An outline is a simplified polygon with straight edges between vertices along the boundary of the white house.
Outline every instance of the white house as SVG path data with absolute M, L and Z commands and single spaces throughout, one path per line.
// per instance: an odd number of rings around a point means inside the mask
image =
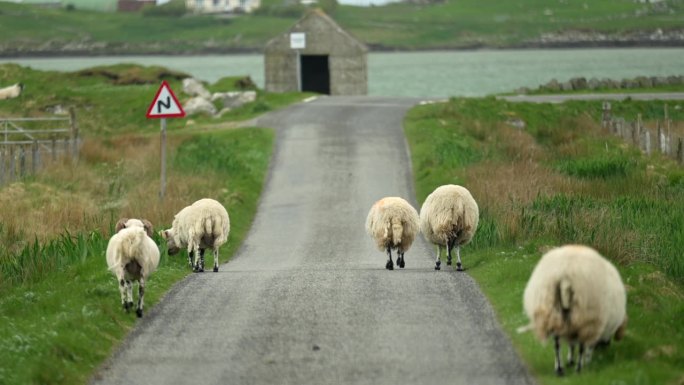
M 259 7 L 261 0 L 186 0 L 186 5 L 187 9 L 197 13 L 215 13 L 238 12 L 245 12 L 250 13 Z

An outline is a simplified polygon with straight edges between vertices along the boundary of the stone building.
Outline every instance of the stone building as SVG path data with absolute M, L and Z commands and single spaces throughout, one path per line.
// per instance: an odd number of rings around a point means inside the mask
M 300 90 L 332 95 L 367 95 L 368 72 L 367 67 L 367 57 L 368 49 L 365 44 L 350 35 L 321 10 L 317 9 L 309 12 L 286 32 L 270 40 L 266 45 L 264 55 L 265 67 L 265 90 L 272 92 L 290 92 Z

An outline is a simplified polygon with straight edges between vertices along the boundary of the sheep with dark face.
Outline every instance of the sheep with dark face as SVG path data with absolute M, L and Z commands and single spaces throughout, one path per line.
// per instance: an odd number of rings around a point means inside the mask
M 446 248 L 447 256 L 447 265 L 451 265 L 452 259 L 451 251 L 455 246 L 457 255 L 457 271 L 463 271 L 459 247 L 470 242 L 476 231 L 479 219 L 479 211 L 477 203 L 466 188 L 456 185 L 443 185 L 434 190 L 426 199 L 420 210 L 420 225 L 421 231 L 427 240 L 437 246 L 437 255 L 435 265 L 435 270 L 440 270 L 441 262 L 440 258 L 442 247 Z
M 138 281 L 139 286 L 136 313 L 138 317 L 142 317 L 144 301 L 145 283 L 150 274 L 154 272 L 158 267 L 160 256 L 159 250 L 156 244 L 149 236 L 143 221 L 136 219 L 125 219 L 116 224 L 116 233 L 110 238 L 106 252 L 106 258 L 109 270 L 116 276 L 121 296 L 122 305 L 126 311 L 130 311 L 133 306 L 133 296 L 132 291 L 133 281 Z M 152 227 L 150 222 L 146 221 L 149 225 L 150 231 Z
M 230 223 L 227 211 L 220 203 L 212 199 L 202 199 L 186 207 L 176 214 L 171 229 L 161 231 L 161 235 L 167 242 L 168 255 L 176 255 L 183 247 L 187 248 L 189 263 L 194 272 L 204 272 L 204 250 L 210 247 L 213 251 L 214 263 L 213 271 L 217 272 L 219 268 L 218 258 L 220 246 L 227 241 L 230 229 Z
M 560 356 L 560 340 L 564 338 L 569 344 L 568 364 L 572 365 L 574 361 L 575 347 L 579 344 L 579 355 L 575 371 L 580 372 L 586 356 L 587 362 L 595 345 L 602 343 L 609 343 L 613 337 L 617 340 L 622 339 L 627 323 L 625 288 L 618 271 L 611 263 L 590 247 L 579 245 L 567 245 L 552 250 L 544 254 L 534 269 L 524 291 L 523 302 L 525 312 L 530 320 L 530 324 L 518 331 L 533 330 L 538 338 L 543 342 L 549 337 L 554 338 L 555 350 L 555 370 L 558 375 L 563 375 L 564 371 Z
M 4 88 L 0 88 L 0 100 L 15 98 L 21 95 L 22 92 L 25 86 L 21 83 L 16 83 L 16 84 Z

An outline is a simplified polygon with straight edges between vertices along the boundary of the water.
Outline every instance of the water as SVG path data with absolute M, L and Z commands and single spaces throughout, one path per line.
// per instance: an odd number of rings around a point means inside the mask
M 684 75 L 684 49 L 638 49 L 509 50 L 403 52 L 395 53 L 370 53 L 368 57 L 369 73 L 369 95 L 381 96 L 434 97 L 443 98 L 453 96 L 482 96 L 512 91 L 523 86 L 534 88 L 554 78 L 560 81 L 568 80 L 573 77 L 622 79 L 645 75 L 652 76 Z M 157 56 L 0 59 L 0 63 L 13 62 L 43 70 L 73 71 L 98 65 L 120 63 L 136 63 L 144 65 L 159 65 L 186 72 L 202 80 L 213 82 L 225 76 L 240 76 L 249 75 L 260 88 L 264 86 L 264 71 L 263 56 L 259 54 L 245 55 Z

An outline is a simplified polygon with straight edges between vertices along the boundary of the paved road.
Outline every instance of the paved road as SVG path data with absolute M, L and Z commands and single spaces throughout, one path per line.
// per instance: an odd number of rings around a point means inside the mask
M 101 384 L 529 384 L 530 378 L 495 320 L 491 308 L 469 275 L 446 269 L 438 272 L 433 269 L 432 250 L 420 238 L 407 253 L 405 270 L 386 271 L 384 254 L 376 250 L 364 230 L 365 219 L 372 202 L 389 194 L 413 199 L 410 165 L 402 128 L 403 115 L 417 100 L 378 98 L 325 97 L 265 116 L 257 124 L 278 128 L 277 146 L 270 174 L 253 227 L 238 255 L 217 273 L 194 274 L 175 286 L 159 305 L 151 310 L 93 382 Z M 468 247 L 463 252 L 467 267 Z
M 521 95 L 501 96 L 496 98 L 514 102 L 547 103 L 560 103 L 572 100 L 600 100 L 598 101 L 623 100 L 629 98 L 633 100 L 684 100 L 684 93 L 612 93 L 610 94 L 560 94 L 538 95 Z

